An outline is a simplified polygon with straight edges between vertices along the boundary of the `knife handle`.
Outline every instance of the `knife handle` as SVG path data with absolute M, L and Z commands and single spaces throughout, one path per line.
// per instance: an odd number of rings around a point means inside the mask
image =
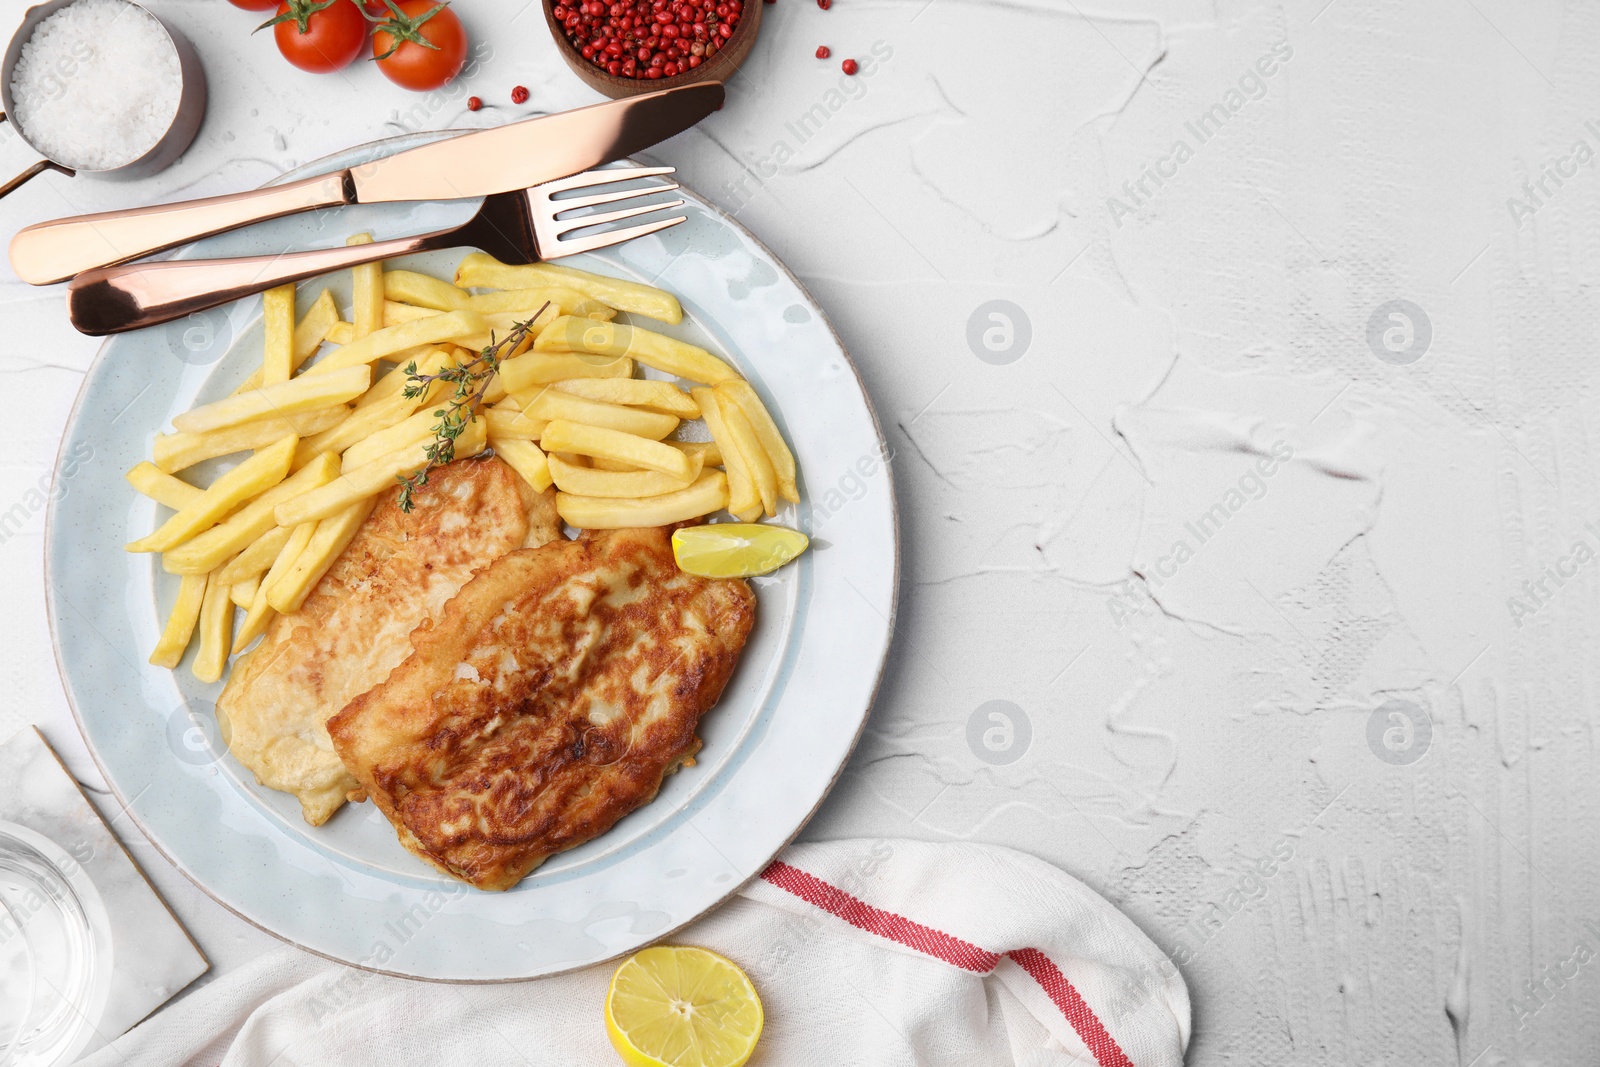
M 392 257 L 460 244 L 463 226 L 442 231 L 373 243 L 289 253 L 210 260 L 176 260 L 108 266 L 80 273 L 68 286 L 68 312 L 74 327 L 88 335 L 101 336 L 164 323 L 281 285 Z
M 62 281 L 87 270 L 127 261 L 219 232 L 304 211 L 342 206 L 355 202 L 349 171 L 342 171 L 248 192 L 175 203 L 78 216 L 36 224 L 20 230 L 10 243 L 10 261 L 17 275 L 29 284 L 44 285 Z

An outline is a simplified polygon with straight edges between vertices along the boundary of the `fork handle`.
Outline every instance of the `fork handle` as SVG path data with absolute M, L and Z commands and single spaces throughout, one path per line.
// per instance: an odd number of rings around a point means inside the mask
M 338 172 L 253 191 L 149 207 L 83 215 L 31 225 L 19 231 L 10 243 L 10 259 L 17 276 L 34 285 L 52 284 L 91 269 L 129 260 L 223 231 L 300 212 L 346 205 L 355 202 L 349 171 Z
M 281 285 L 334 271 L 402 255 L 457 245 L 461 226 L 422 235 L 358 245 L 280 254 L 206 260 L 175 260 L 104 267 L 79 274 L 68 286 L 68 310 L 72 323 L 80 332 L 93 336 L 113 334 L 167 322 Z

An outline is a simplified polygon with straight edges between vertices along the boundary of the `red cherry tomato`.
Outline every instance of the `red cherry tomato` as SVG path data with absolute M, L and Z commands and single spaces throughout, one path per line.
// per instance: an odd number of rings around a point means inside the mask
M 314 73 L 327 73 L 341 69 L 357 58 L 365 44 L 367 33 L 366 21 L 354 0 L 283 0 L 278 7 L 278 15 L 260 28 L 272 27 L 277 47 L 286 60 L 299 69 Z
M 262 11 L 275 10 L 278 6 L 280 0 L 229 0 L 233 5 L 242 9 L 254 11 Z
M 459 18 L 444 4 L 429 0 L 390 0 L 390 17 L 378 25 L 373 34 L 374 54 L 380 71 L 397 85 L 416 91 L 430 91 L 441 87 L 453 79 L 463 67 L 467 53 L 467 36 Z

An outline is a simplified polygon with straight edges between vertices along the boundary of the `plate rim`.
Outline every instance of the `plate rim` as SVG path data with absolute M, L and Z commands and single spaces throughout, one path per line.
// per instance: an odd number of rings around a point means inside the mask
M 108 770 L 88 732 L 62 657 L 51 549 L 59 496 L 51 494 L 47 507 L 41 547 L 47 622 L 58 678 L 78 732 L 108 790 L 147 842 L 206 897 L 239 919 L 290 946 L 333 963 L 389 977 L 451 985 L 495 985 L 533 981 L 599 966 L 666 940 L 718 910 L 760 878 L 767 867 L 801 835 L 829 798 L 851 761 L 880 696 L 896 634 L 900 596 L 901 552 L 899 499 L 893 475 L 886 479 L 892 545 L 890 590 L 883 650 L 856 730 L 821 794 L 782 842 L 749 876 L 733 884 L 728 891 L 682 922 L 664 930 L 643 945 L 592 961 L 547 971 L 535 976 L 487 978 L 441 978 L 385 969 L 341 958 L 311 947 L 241 912 L 222 898 L 184 864 L 145 825 Z M 682 189 L 762 251 L 789 282 L 815 307 L 851 373 L 868 413 L 881 455 L 887 455 L 889 446 L 879 414 L 856 362 L 823 307 L 792 269 L 763 241 L 720 206 L 681 180 Z M 312 159 L 263 183 L 259 189 L 330 171 L 329 162 L 352 152 L 387 146 L 393 150 L 370 158 L 384 158 L 414 143 L 426 143 L 479 131 L 452 128 L 438 131 L 417 131 L 368 141 Z M 51 477 L 59 479 L 68 441 L 77 422 L 93 372 L 100 366 L 117 334 L 105 337 L 88 366 L 63 426 Z M 153 258 L 176 258 L 193 246 L 191 242 Z M 644 167 L 637 156 L 619 162 Z

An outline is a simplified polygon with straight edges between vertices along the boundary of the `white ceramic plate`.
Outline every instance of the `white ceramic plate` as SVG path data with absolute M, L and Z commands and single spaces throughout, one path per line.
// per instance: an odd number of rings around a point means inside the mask
M 155 559 L 120 549 L 159 522 L 157 506 L 134 493 L 122 479 L 173 415 L 232 390 L 260 361 L 260 298 L 108 341 L 85 379 L 62 444 L 46 537 L 48 604 L 61 675 L 89 748 L 130 815 L 171 861 L 224 906 L 283 939 L 327 957 L 384 972 L 455 981 L 507 980 L 554 973 L 607 960 L 664 937 L 719 904 L 759 871 L 803 826 L 839 774 L 866 719 L 890 638 L 897 578 L 895 507 L 881 433 L 855 370 L 821 311 L 792 275 L 746 231 L 690 192 L 687 223 L 660 234 L 565 263 L 662 285 L 680 296 L 686 313 L 681 328 L 650 324 L 730 357 L 763 395 L 798 455 L 803 503 L 777 520 L 812 532 L 817 548 L 771 577 L 758 579 L 758 623 L 723 700 L 702 721 L 698 764 L 670 778 L 657 799 L 590 844 L 552 859 L 509 893 L 487 894 L 446 879 L 404 851 L 372 804 L 348 805 L 321 829 L 306 826 L 292 797 L 259 787 L 219 744 L 212 707 L 221 687 L 198 684 L 185 664 L 171 673 L 146 664 L 177 587 Z M 332 245 L 363 229 L 382 239 L 454 225 L 477 208 L 469 202 L 370 206 L 289 218 L 207 240 L 177 253 L 187 259 Z M 369 145 L 309 165 L 284 179 L 345 167 L 439 136 L 423 134 Z M 410 257 L 405 265 L 448 277 L 465 249 Z M 348 308 L 348 273 L 325 279 Z

